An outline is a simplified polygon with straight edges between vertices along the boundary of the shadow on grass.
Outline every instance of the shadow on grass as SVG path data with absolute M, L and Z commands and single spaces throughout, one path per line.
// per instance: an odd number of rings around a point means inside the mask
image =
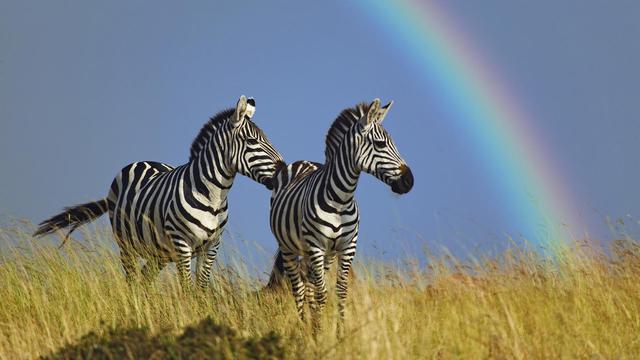
M 74 344 L 70 344 L 47 356 L 42 359 L 194 359 L 281 359 L 285 357 L 285 353 L 281 338 L 277 333 L 271 332 L 262 337 L 254 337 L 248 338 L 240 336 L 235 330 L 226 326 L 217 324 L 208 316 L 195 326 L 187 326 L 180 336 L 174 336 L 166 331 L 153 335 L 145 328 L 119 328 L 106 330 L 101 334 L 92 331 L 81 338 Z

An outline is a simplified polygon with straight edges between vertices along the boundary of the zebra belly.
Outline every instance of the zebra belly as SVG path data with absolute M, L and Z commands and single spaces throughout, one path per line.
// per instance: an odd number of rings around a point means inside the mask
M 357 211 L 353 214 L 349 216 L 326 212 L 316 208 L 315 215 L 311 216 L 307 214 L 303 219 L 303 232 L 306 233 L 305 238 L 307 247 L 315 247 L 323 250 L 327 254 L 335 254 L 343 251 L 349 247 L 357 235 L 358 225 L 359 219 Z
M 211 245 L 213 246 L 220 242 L 222 233 L 224 228 L 224 226 L 217 229 L 210 237 L 196 240 L 196 244 L 192 246 L 193 256 L 194 257 L 205 254 Z
M 119 222 L 131 225 L 118 228 L 114 226 L 114 230 L 120 246 L 129 248 L 142 257 L 152 256 L 171 259 L 175 251 L 175 245 L 167 228 L 167 224 L 159 212 L 155 215 L 145 212 L 135 215 L 116 208 L 116 213 L 120 210 Z M 226 212 L 213 216 L 206 223 L 212 230 L 203 229 L 190 222 L 180 228 L 180 237 L 191 248 L 194 257 L 206 251 L 209 246 L 218 242 L 227 218 Z
M 154 162 L 136 162 L 124 167 L 114 179 L 108 196 L 109 214 L 115 238 L 121 248 L 136 252 L 141 256 L 152 255 L 159 255 L 169 250 L 170 246 L 163 227 L 163 213 L 160 206 L 162 192 L 158 189 L 153 190 L 152 183 L 158 179 L 159 175 L 170 173 L 173 168 L 165 164 Z
M 136 216 L 132 214 L 127 214 L 122 207 L 116 209 L 114 219 L 112 223 L 113 230 L 117 240 L 121 248 L 128 248 L 134 251 L 141 256 L 152 255 L 159 256 L 170 252 L 172 248 L 170 241 L 163 227 L 161 219 L 150 214 L 144 214 L 141 216 Z
M 271 216 L 272 230 L 278 241 L 281 248 L 287 252 L 303 256 L 313 247 L 321 249 L 327 254 L 341 252 L 350 247 L 357 234 L 359 218 L 357 203 L 350 204 L 346 207 L 352 210 L 342 213 L 325 211 L 311 199 L 303 196 L 305 188 L 299 183 L 297 187 L 287 188 L 276 194 L 272 201 Z
M 337 230 L 331 227 L 319 226 L 316 224 L 316 229 L 321 231 L 315 231 L 311 234 L 305 237 L 308 247 L 313 246 L 318 248 L 324 250 L 325 254 L 333 254 L 340 253 L 349 247 L 357 234 L 357 225 L 351 226 L 341 227 Z
M 210 216 L 204 217 L 208 220 L 202 220 L 198 224 L 190 222 L 186 225 L 185 229 L 182 233 L 187 243 L 195 254 L 209 245 L 209 242 L 213 240 L 218 241 L 221 234 L 227 221 L 227 213 L 226 211 L 218 215 L 208 214 Z

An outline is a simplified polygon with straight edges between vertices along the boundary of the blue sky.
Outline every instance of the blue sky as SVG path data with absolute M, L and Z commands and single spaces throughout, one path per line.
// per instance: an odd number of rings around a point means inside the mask
M 256 97 L 256 120 L 288 162 L 300 159 L 323 161 L 325 132 L 341 109 L 378 97 L 396 102 L 384 123 L 417 177 L 413 192 L 399 198 L 372 176 L 362 175 L 357 197 L 362 211 L 360 251 L 387 259 L 419 254 L 425 246 L 435 250 L 444 246 L 459 254 L 503 248 L 506 235 L 519 236 L 505 203 L 471 147 L 448 118 L 448 110 L 433 100 L 436 92 L 417 79 L 409 62 L 361 9 L 350 2 L 192 2 L 188 3 L 127 1 L 4 1 L 0 5 L 0 168 L 0 215 L 40 221 L 68 205 L 104 197 L 114 175 L 126 164 L 140 160 L 154 160 L 176 165 L 186 162 L 190 143 L 209 116 L 234 104 L 240 94 Z M 633 1 L 521 1 L 489 0 L 481 2 L 451 0 L 443 7 L 464 25 L 464 31 L 491 60 L 518 99 L 535 118 L 537 126 L 575 195 L 581 215 L 590 225 L 589 233 L 600 240 L 614 237 L 603 219 L 624 219 L 629 232 L 637 232 L 640 207 L 640 165 L 640 97 L 640 3 Z M 258 243 L 268 254 L 277 247 L 268 227 L 268 191 L 247 179 L 238 177 L 230 196 L 230 223 L 224 241 Z

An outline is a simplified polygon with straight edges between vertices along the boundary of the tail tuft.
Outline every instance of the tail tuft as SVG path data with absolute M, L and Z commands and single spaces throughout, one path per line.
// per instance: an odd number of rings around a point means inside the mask
M 108 209 L 107 198 L 101 200 L 65 208 L 63 212 L 52 217 L 40 223 L 38 228 L 34 234 L 35 237 L 37 237 L 52 233 L 66 228 L 70 228 L 65 237 L 65 240 L 76 229 L 80 226 L 93 220 L 105 213 Z

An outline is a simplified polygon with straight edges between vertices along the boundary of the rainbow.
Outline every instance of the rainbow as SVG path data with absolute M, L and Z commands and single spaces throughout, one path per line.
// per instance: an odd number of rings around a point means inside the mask
M 523 236 L 530 242 L 545 246 L 561 243 L 572 237 L 571 232 L 577 229 L 586 230 L 580 219 L 574 199 L 561 173 L 552 161 L 552 157 L 534 126 L 534 117 L 526 113 L 505 86 L 497 71 L 491 67 L 485 56 L 472 45 L 473 41 L 462 31 L 463 27 L 434 1 L 400 0 L 358 0 L 358 8 L 370 15 L 372 19 L 400 50 L 413 67 L 419 80 L 440 94 L 439 100 L 451 114 L 453 122 L 477 150 L 478 155 L 487 169 L 487 173 L 500 189 L 517 229 L 522 229 L 520 234 L 510 234 L 516 236 Z

